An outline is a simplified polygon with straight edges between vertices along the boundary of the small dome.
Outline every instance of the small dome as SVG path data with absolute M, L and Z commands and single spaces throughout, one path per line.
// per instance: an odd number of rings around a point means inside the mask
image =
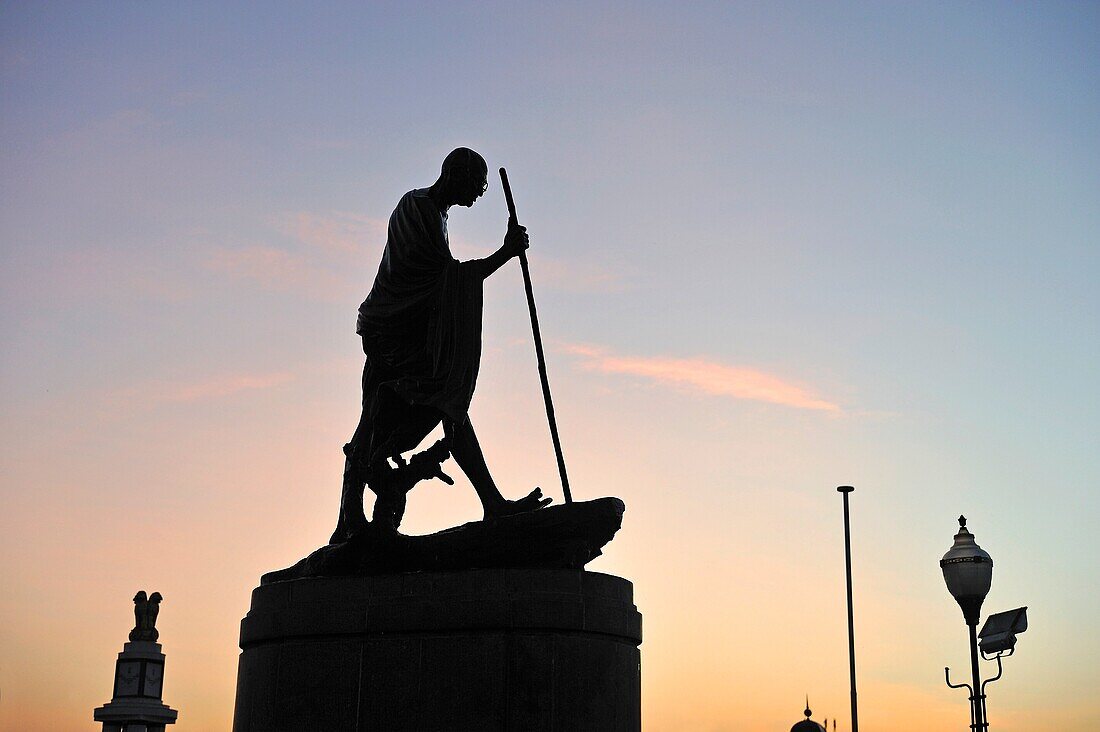
M 805 719 L 797 723 L 791 728 L 791 732 L 825 732 L 825 728 L 821 725 L 809 719 Z
M 810 719 L 812 713 L 809 707 L 808 700 L 804 711 L 805 719 L 797 723 L 791 728 L 790 732 L 827 732 L 823 726 L 815 722 Z

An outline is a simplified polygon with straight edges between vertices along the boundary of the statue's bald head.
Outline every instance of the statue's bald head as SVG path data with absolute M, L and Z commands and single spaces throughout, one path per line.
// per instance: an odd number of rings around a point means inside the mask
M 441 174 L 445 176 L 462 171 L 467 173 L 480 174 L 487 173 L 487 165 L 483 157 L 475 151 L 465 147 L 459 147 L 450 152 L 442 163 Z
M 466 147 L 459 147 L 448 154 L 443 163 L 439 180 L 432 187 L 440 199 L 438 203 L 444 208 L 453 204 L 469 207 L 487 190 L 487 165 L 483 157 L 476 152 Z

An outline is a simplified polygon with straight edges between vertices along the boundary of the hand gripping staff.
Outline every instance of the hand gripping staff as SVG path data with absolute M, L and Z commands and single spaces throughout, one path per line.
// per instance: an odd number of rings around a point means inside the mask
M 555 451 L 565 502 L 572 503 L 572 499 L 564 460 L 560 443 L 548 380 L 543 349 L 526 252 L 522 251 L 519 256 L 529 310 L 539 372 L 549 426 Z M 518 224 L 516 210 L 505 167 L 501 167 L 499 171 L 508 207 L 510 224 Z

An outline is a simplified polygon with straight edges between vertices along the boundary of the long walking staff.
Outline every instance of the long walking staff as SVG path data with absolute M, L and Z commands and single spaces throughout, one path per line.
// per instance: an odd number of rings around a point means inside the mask
M 526 252 L 522 251 L 519 256 L 523 277 L 534 340 L 538 366 L 548 421 L 556 456 L 559 473 L 566 503 L 572 503 L 572 499 L 563 455 L 561 447 L 547 374 L 543 349 Z M 505 167 L 501 167 L 499 171 L 508 207 L 510 224 L 518 224 L 516 210 Z

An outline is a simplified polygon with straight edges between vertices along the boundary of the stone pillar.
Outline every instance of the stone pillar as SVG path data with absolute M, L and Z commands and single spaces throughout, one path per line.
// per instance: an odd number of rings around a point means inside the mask
M 356 577 L 294 579 L 262 585 L 253 592 L 251 609 L 243 621 L 233 732 L 412 730 L 564 730 L 639 731 L 641 617 L 633 603 L 631 582 L 614 576 L 575 570 L 500 569 Z
M 132 641 L 125 644 L 122 652 L 117 655 L 112 699 L 109 703 L 94 710 L 94 720 L 103 723 L 103 732 L 164 732 L 166 725 L 175 723 L 178 713 L 162 702 L 163 680 L 165 657 L 158 642 L 147 641 Z

